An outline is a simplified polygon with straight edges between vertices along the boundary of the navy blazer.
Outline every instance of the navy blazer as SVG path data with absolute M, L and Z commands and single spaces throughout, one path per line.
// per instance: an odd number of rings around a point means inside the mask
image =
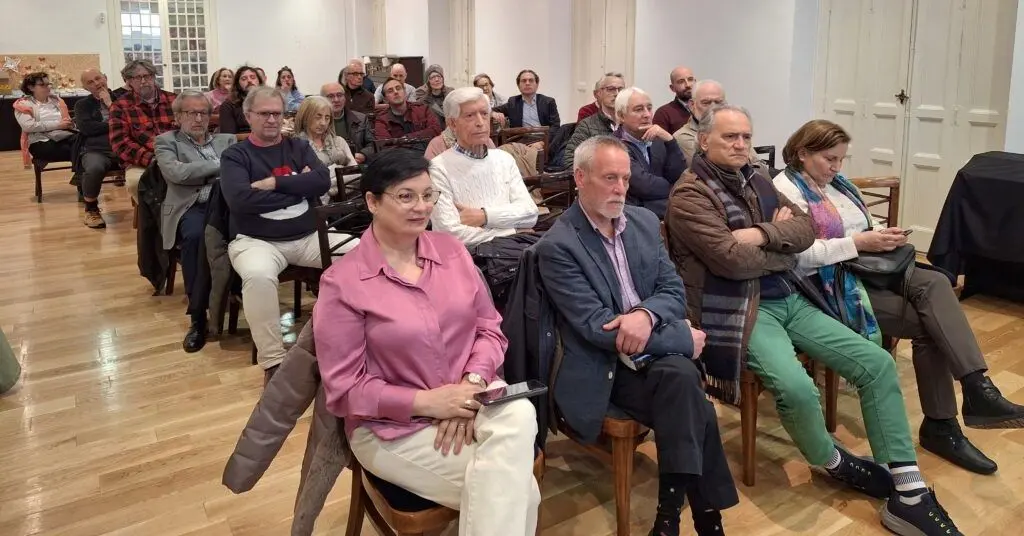
M 625 311 L 622 303 L 620 286 L 615 271 L 598 232 L 593 228 L 577 202 L 561 216 L 536 245 L 540 275 L 546 292 L 558 313 L 557 323 L 564 354 L 553 389 L 555 404 L 566 423 L 585 442 L 596 442 L 609 406 L 618 358 L 615 343 L 617 331 L 603 331 L 602 326 Z M 621 236 L 634 286 L 641 301 L 639 306 L 653 312 L 657 319 L 644 353 L 693 355 L 693 343 L 689 326 L 685 323 L 686 313 L 684 286 L 661 240 L 659 220 L 647 209 L 626 206 L 624 212 L 627 224 Z
M 650 163 L 644 156 L 640 148 L 625 140 L 620 128 L 616 134 L 626 145 L 630 158 L 631 177 L 627 197 L 627 203 L 647 208 L 656 214 L 659 219 L 664 219 L 669 193 L 686 168 L 685 156 L 675 140 L 665 141 L 658 139 L 653 140 L 650 149 Z
M 553 98 L 537 93 L 535 97 L 538 111 L 538 115 L 541 125 L 554 129 L 560 127 L 560 119 L 557 107 L 556 102 Z M 524 103 L 521 95 L 517 95 L 509 98 L 505 104 L 494 108 L 495 111 L 505 114 L 508 118 L 510 127 L 515 128 L 523 127 L 523 107 Z

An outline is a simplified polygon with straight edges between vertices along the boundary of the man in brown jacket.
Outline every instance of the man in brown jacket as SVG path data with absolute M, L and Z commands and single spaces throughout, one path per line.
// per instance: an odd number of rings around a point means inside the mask
M 671 191 L 665 222 L 670 252 L 686 285 L 689 320 L 708 335 L 703 357 L 709 377 L 707 392 L 732 404 L 739 401 L 738 379 L 741 367 L 749 367 L 772 393 L 784 427 L 810 464 L 820 467 L 831 477 L 869 496 L 888 499 L 882 510 L 882 524 L 900 535 L 960 534 L 923 480 L 917 462 L 894 362 L 887 352 L 826 313 L 800 291 L 806 287 L 791 270 L 796 264 L 795 254 L 811 246 L 816 236 L 811 219 L 750 165 L 748 154 L 752 128 L 748 112 L 739 106 L 723 105 L 707 110 L 697 128 L 699 149 L 689 169 Z M 795 356 L 794 345 L 856 386 L 860 395 L 863 418 L 874 461 L 854 456 L 835 443 L 826 430 L 816 387 Z

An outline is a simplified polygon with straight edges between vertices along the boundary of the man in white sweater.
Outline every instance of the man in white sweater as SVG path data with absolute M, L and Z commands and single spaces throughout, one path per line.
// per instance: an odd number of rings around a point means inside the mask
M 434 230 L 453 234 L 471 248 L 498 238 L 511 236 L 520 231 L 531 229 L 536 223 L 538 210 L 526 187 L 514 158 L 504 151 L 488 150 L 487 143 L 490 133 L 490 102 L 480 88 L 465 87 L 453 90 L 446 98 L 443 106 L 447 124 L 455 132 L 456 144 L 431 161 L 430 175 L 435 187 L 441 194 L 435 206 L 431 220 Z

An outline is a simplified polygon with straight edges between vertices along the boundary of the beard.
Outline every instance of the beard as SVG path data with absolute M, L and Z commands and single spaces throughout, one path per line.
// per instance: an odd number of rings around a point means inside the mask
M 602 216 L 609 219 L 617 219 L 623 215 L 625 202 L 623 199 L 618 205 L 612 205 L 610 201 L 604 204 L 599 211 Z
M 686 89 L 681 92 L 677 93 L 677 97 L 681 100 L 687 102 L 691 100 L 692 96 L 692 89 Z

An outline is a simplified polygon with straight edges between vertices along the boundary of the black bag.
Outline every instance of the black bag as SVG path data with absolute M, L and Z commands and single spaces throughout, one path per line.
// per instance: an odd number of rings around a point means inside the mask
M 865 285 L 873 288 L 893 290 L 901 289 L 908 278 L 915 265 L 916 251 L 913 245 L 906 244 L 888 252 L 870 253 L 862 253 L 856 258 L 842 263 L 848 270 L 858 276 Z

